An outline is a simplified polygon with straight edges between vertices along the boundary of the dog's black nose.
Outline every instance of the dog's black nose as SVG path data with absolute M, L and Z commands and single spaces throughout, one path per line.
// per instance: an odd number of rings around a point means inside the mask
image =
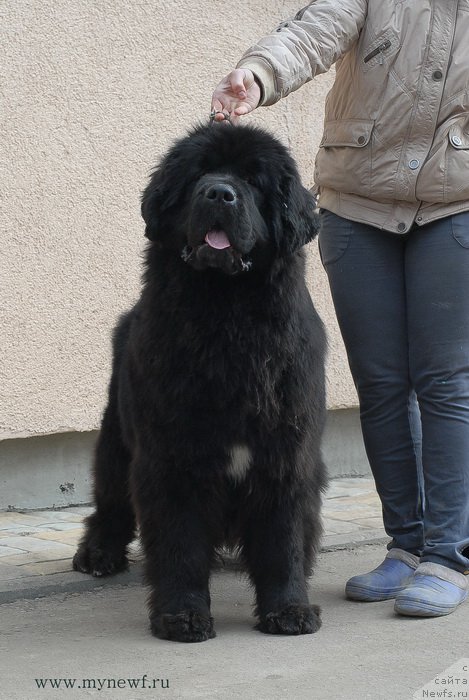
M 219 184 L 212 185 L 208 188 L 205 194 L 206 198 L 210 200 L 214 200 L 229 204 L 236 202 L 236 192 L 230 185 L 226 184 L 218 183 Z

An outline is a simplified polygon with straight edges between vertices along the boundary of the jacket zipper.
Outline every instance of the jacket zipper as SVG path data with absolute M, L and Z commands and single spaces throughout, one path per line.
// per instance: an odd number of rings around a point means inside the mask
M 380 65 L 383 61 L 381 54 L 391 46 L 391 40 L 387 40 L 381 44 L 364 58 L 364 63 L 368 63 L 372 59 L 380 54 Z

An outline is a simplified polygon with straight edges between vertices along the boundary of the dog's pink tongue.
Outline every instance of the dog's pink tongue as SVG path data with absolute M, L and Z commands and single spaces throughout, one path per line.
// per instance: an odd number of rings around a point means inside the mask
M 230 247 L 230 242 L 225 232 L 226 231 L 213 229 L 208 231 L 205 237 L 206 243 L 213 248 L 218 249 L 224 249 Z

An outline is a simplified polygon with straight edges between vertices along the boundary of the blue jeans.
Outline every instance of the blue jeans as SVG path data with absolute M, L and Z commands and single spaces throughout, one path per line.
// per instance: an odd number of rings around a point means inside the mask
M 322 209 L 319 242 L 322 261 L 328 275 L 334 305 L 359 399 L 361 423 L 366 451 L 382 504 L 385 530 L 392 539 L 390 547 L 398 547 L 421 556 L 421 561 L 436 562 L 463 572 L 469 570 L 469 212 L 458 214 L 412 230 L 403 236 L 378 230 L 370 226 L 347 220 Z

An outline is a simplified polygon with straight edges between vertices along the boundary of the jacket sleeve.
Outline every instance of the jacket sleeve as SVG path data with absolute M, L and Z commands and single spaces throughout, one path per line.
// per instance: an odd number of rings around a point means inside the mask
M 318 74 L 326 72 L 342 56 L 346 53 L 357 40 L 366 19 L 368 0 L 315 0 L 298 12 L 293 19 L 282 22 L 276 30 L 262 39 L 243 55 L 236 67 L 251 69 L 262 89 L 261 105 L 271 105 L 295 90 Z

